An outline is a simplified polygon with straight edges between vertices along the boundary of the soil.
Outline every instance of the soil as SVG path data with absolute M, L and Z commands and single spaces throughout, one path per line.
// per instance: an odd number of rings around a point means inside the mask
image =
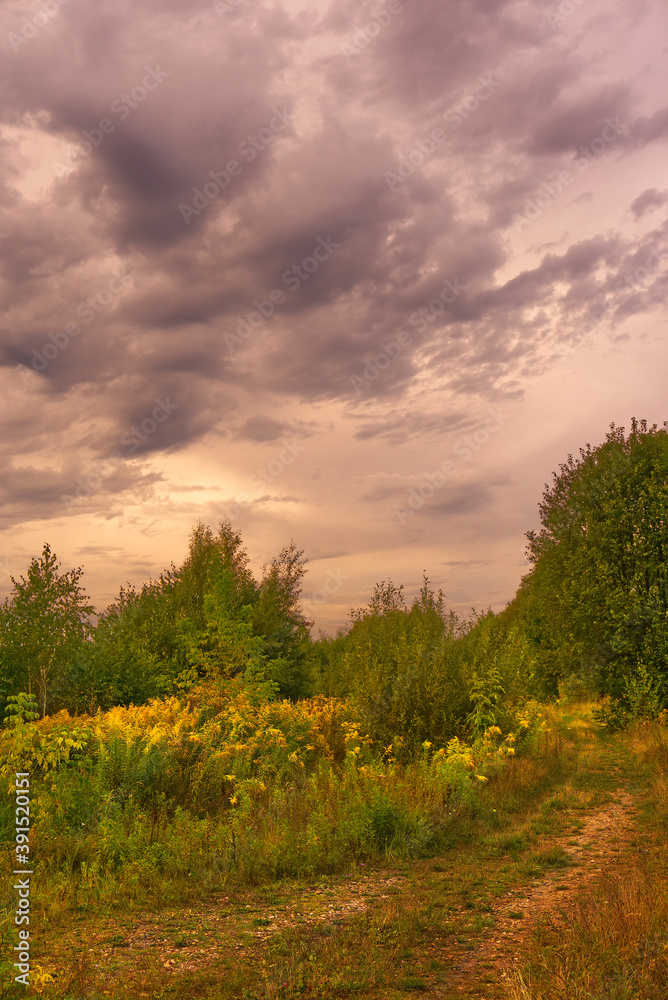
M 567 920 L 569 907 L 578 892 L 608 868 L 615 865 L 616 857 L 628 848 L 627 836 L 637 806 L 628 791 L 622 790 L 617 794 L 617 800 L 593 811 L 584 817 L 582 831 L 567 841 L 567 852 L 570 857 L 570 866 L 551 871 L 520 890 L 498 899 L 492 908 L 494 927 L 484 939 L 475 943 L 474 950 L 465 952 L 453 961 L 449 994 L 453 989 L 465 995 L 477 996 L 476 987 L 485 979 L 497 981 L 508 976 L 513 966 L 521 962 L 532 930 L 539 919 L 548 914 Z
M 62 955 L 84 954 L 97 975 L 99 984 L 108 990 L 123 977 L 139 974 L 149 960 L 176 974 L 222 966 L 230 961 L 254 964 L 268 950 L 272 937 L 291 927 L 308 933 L 320 924 L 334 934 L 340 926 L 390 898 L 400 907 L 402 891 L 414 893 L 422 878 L 434 879 L 434 871 L 444 871 L 444 882 L 454 873 L 417 862 L 405 869 L 408 874 L 370 870 L 368 874 L 326 879 L 309 886 L 288 881 L 234 895 L 213 895 L 190 906 L 162 909 L 139 918 L 136 912 L 113 914 L 103 926 L 81 925 L 61 937 Z M 521 962 L 536 922 L 543 916 L 568 920 L 568 907 L 580 889 L 614 864 L 618 855 L 629 849 L 629 833 L 636 807 L 633 797 L 622 786 L 613 800 L 600 807 L 577 810 L 569 818 L 577 831 L 550 840 L 550 846 L 564 849 L 563 864 L 490 901 L 488 926 L 478 934 L 457 939 L 452 935 L 429 934 L 421 951 L 423 957 L 437 960 L 444 972 L 423 975 L 424 991 L 435 997 L 495 997 L 515 964 Z M 465 906 L 450 908 L 449 919 L 466 921 Z M 58 978 L 58 969 L 44 967 Z

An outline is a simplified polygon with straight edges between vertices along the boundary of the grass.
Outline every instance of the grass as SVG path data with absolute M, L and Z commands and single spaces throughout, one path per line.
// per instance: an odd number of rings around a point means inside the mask
M 556 913 L 549 915 L 536 930 L 532 952 L 528 962 L 514 972 L 506 994 L 507 1000 L 664 1000 L 668 981 L 668 847 L 666 843 L 668 828 L 668 733 L 664 726 L 642 726 L 631 734 L 619 737 L 617 764 L 623 767 L 623 755 L 627 755 L 627 772 L 645 777 L 640 828 L 630 845 L 635 850 L 625 852 L 623 864 L 606 872 L 578 895 L 567 915 Z M 628 750 L 635 754 L 635 762 L 628 760 Z
M 648 922 L 651 894 L 666 902 L 665 869 L 656 866 L 667 827 L 665 731 L 609 736 L 596 732 L 584 707 L 552 715 L 550 733 L 525 757 L 511 758 L 482 785 L 478 794 L 449 816 L 437 856 L 411 859 L 389 846 L 377 855 L 348 863 L 348 870 L 248 883 L 229 874 L 208 885 L 197 878 L 148 881 L 133 894 L 111 877 L 74 886 L 65 880 L 50 886 L 38 903 L 36 963 L 55 975 L 53 982 L 43 981 L 40 992 L 47 1000 L 110 1000 L 150 998 L 254 1000 L 351 997 L 390 1000 L 435 990 L 442 996 L 486 997 L 506 1000 L 652 1000 L 661 993 L 639 992 L 633 976 L 664 976 L 662 910 Z M 501 979 L 496 962 L 481 963 L 468 993 L 457 990 L 453 970 L 475 956 L 480 944 L 495 934 L 498 904 L 511 893 L 526 893 L 533 879 L 569 869 L 568 843 L 588 811 L 612 800 L 620 783 L 634 782 L 649 803 L 637 836 L 641 861 L 619 874 L 619 886 L 607 881 L 583 894 L 572 917 L 563 926 L 555 917 L 541 923 L 525 966 L 516 970 L 511 984 Z M 518 932 L 524 934 L 524 909 L 507 911 Z M 14 996 L 5 976 L 0 996 Z

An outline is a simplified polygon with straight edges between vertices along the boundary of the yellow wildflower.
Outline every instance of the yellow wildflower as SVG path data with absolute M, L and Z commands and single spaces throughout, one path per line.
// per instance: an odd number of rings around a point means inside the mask
M 37 992 L 42 992 L 45 985 L 54 982 L 53 978 L 50 974 L 43 972 L 41 966 L 37 966 L 35 971 L 32 975 L 33 985 Z

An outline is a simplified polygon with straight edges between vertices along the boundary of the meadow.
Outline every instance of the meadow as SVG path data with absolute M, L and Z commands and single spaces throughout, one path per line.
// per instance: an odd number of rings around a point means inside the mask
M 13 788 L 17 756 L 28 762 L 31 775 L 31 861 L 36 890 L 30 925 L 35 944 L 29 993 L 72 1000 L 108 997 L 398 997 L 431 990 L 436 995 L 534 1000 L 659 998 L 668 968 L 668 895 L 666 888 L 668 805 L 668 731 L 662 720 L 613 733 L 595 721 L 598 704 L 530 705 L 522 714 L 515 733 L 488 731 L 468 745 L 454 737 L 446 747 L 422 746 L 416 757 L 403 763 L 369 737 L 344 701 L 322 697 L 297 703 L 260 701 L 234 685 L 216 702 L 206 690 L 175 699 L 78 718 L 60 716 L 18 724 L 2 733 L 3 778 Z M 610 808 L 629 789 L 638 808 L 632 829 L 615 848 L 598 836 L 585 848 L 594 852 L 601 880 L 588 881 L 586 861 L 571 858 L 573 839 L 589 816 Z M 577 892 L 552 896 L 550 906 L 525 928 L 522 907 L 508 910 L 508 900 L 568 871 L 578 864 Z M 27 988 L 12 983 L 11 954 L 15 937 L 12 846 L 4 844 L 2 996 L 17 996 Z M 512 915 L 503 950 L 470 964 L 504 923 L 504 913 Z M 558 911 L 568 898 L 568 918 Z
M 81 584 L 82 567 L 63 573 L 48 543 L 0 609 L 0 772 L 1 914 L 0 997 L 32 994 L 68 1000 L 153 997 L 195 998 L 398 997 L 413 993 L 522 1000 L 658 1000 L 668 978 L 668 896 L 666 888 L 668 805 L 668 562 L 668 434 L 634 421 L 630 435 L 613 426 L 604 444 L 567 461 L 542 499 L 540 532 L 527 532 L 530 569 L 506 609 L 457 615 L 426 578 L 409 604 L 401 584 L 378 582 L 367 605 L 353 609 L 337 636 L 313 636 L 299 604 L 306 559 L 292 542 L 255 579 L 239 533 L 228 523 L 193 528 L 187 560 L 139 588 L 127 588 L 96 618 Z

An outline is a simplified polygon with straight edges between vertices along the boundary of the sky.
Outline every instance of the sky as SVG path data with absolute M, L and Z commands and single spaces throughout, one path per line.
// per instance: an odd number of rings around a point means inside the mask
M 5 0 L 0 13 L 0 239 L 2 315 L 0 326 L 0 599 L 48 540 L 65 570 L 83 565 L 86 590 L 101 611 L 127 582 L 138 585 L 184 559 L 193 525 L 228 519 L 241 534 L 256 574 L 292 539 L 308 560 L 302 603 L 313 628 L 333 633 L 384 579 L 417 593 L 424 572 L 454 610 L 504 608 L 527 571 L 525 531 L 537 528 L 541 492 L 569 453 L 602 442 L 611 423 L 629 427 L 633 415 L 661 425 L 667 417 L 668 125 L 668 10 L 662 0 L 388 0 L 206 0 Z

